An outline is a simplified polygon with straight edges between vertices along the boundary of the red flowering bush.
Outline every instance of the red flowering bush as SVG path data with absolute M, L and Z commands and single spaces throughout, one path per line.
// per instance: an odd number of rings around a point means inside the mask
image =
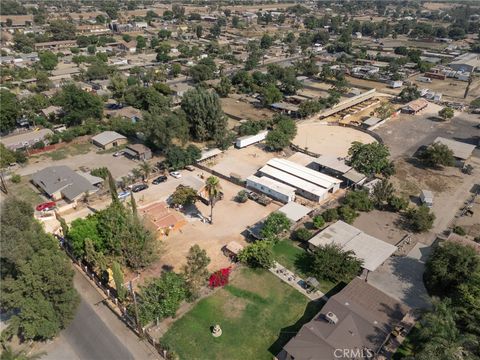
M 212 274 L 209 279 L 209 285 L 211 288 L 222 287 L 228 284 L 230 272 L 231 272 L 231 268 L 230 267 L 228 268 L 224 268 L 217 271 Z

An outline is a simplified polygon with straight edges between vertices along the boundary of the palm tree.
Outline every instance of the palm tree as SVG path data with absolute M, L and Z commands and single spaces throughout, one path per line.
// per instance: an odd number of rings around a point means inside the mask
M 143 173 L 144 181 L 147 181 L 149 176 L 150 175 L 152 171 L 152 167 L 148 162 L 144 161 L 143 161 L 139 166 L 141 172 Z
M 220 196 L 221 190 L 221 186 L 218 178 L 214 176 L 211 176 L 207 178 L 206 183 L 206 189 L 208 194 L 211 210 L 210 221 L 212 225 L 213 223 L 213 209 L 216 201 L 217 201 Z
M 0 360 L 30 360 L 39 359 L 45 354 L 44 352 L 30 355 L 28 355 L 22 350 L 18 351 L 14 351 L 11 347 L 7 345 L 8 346 L 4 346 L 4 349 L 0 356 Z
M 374 202 L 377 207 L 383 208 L 388 201 L 394 194 L 395 190 L 392 184 L 388 180 L 384 179 L 381 180 L 381 181 L 374 185 L 372 193 L 372 197 Z

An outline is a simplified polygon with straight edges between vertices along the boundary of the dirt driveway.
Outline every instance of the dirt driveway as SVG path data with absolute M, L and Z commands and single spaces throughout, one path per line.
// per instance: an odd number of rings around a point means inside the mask
M 434 104 L 430 104 L 427 108 L 418 114 L 414 115 L 401 114 L 397 117 L 390 120 L 375 130 L 376 133 L 380 135 L 384 142 L 390 149 L 391 154 L 394 159 L 403 156 L 412 156 L 421 145 L 429 145 L 437 136 L 448 138 L 473 144 L 480 138 L 480 130 L 475 127 L 480 121 L 480 116 L 461 112 L 457 112 L 454 118 L 450 121 L 442 122 L 435 120 L 441 107 Z M 480 151 L 478 148 L 474 153 L 480 156 Z
M 208 270 L 214 270 L 230 265 L 228 258 L 224 256 L 221 250 L 223 246 L 234 240 L 241 244 L 247 245 L 242 233 L 248 225 L 252 225 L 272 212 L 278 209 L 279 205 L 273 203 L 265 207 L 250 200 L 243 204 L 238 203 L 233 199 L 242 188 L 221 179 L 222 190 L 224 194 L 224 199 L 218 202 L 214 209 L 214 224 L 203 223 L 197 218 L 186 218 L 189 222 L 177 232 L 172 233 L 164 241 L 164 252 L 159 262 L 149 269 L 145 271 L 143 277 L 158 276 L 165 267 L 172 267 L 178 272 L 186 261 L 186 256 L 190 247 L 197 244 L 206 251 L 211 260 Z M 196 206 L 202 215 L 210 216 L 210 208 L 202 203 L 197 201 Z

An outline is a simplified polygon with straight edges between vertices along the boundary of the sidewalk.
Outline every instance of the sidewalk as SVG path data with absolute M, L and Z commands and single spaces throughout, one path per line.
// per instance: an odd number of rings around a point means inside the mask
M 325 294 L 318 290 L 314 292 L 308 292 L 299 284 L 306 284 L 306 281 L 301 278 L 297 276 L 292 272 L 277 262 L 275 262 L 273 267 L 268 270 L 280 279 L 294 288 L 308 298 L 313 301 L 325 297 Z

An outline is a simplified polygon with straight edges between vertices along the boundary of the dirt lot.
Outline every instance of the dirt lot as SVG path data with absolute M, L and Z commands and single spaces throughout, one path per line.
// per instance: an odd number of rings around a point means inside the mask
M 460 226 L 465 230 L 467 235 L 473 238 L 480 236 L 480 196 L 477 196 L 475 201 L 472 205 L 471 210 L 473 211 L 473 215 L 465 215 L 456 219 L 455 221 L 455 225 Z
M 123 156 L 117 157 L 113 157 L 112 153 L 98 153 L 98 149 L 92 146 L 80 152 L 66 152 L 66 155 L 62 152 L 57 158 L 56 155 L 48 154 L 33 157 L 29 159 L 29 163 L 15 172 L 23 176 L 32 174 L 46 167 L 51 166 L 65 165 L 74 170 L 80 169 L 81 167 L 85 169 L 92 169 L 100 167 L 107 167 L 111 172 L 114 178 L 118 178 L 127 175 L 132 169 L 138 165 L 138 162 L 130 160 Z M 65 148 L 56 151 L 64 151 Z M 68 145 L 72 146 L 76 145 Z
M 470 87 L 469 93 L 466 99 L 464 99 L 464 95 L 468 82 L 456 80 L 457 79 L 450 78 L 444 79 L 446 80 L 432 79 L 432 83 L 427 83 L 416 80 L 423 75 L 416 75 L 408 79 L 412 82 L 417 85 L 419 89 L 428 89 L 432 91 L 442 93 L 443 95 L 442 100 L 460 102 L 466 103 L 468 104 L 475 99 L 480 95 L 480 80 L 478 79 L 473 81 Z
M 428 145 L 438 136 L 449 138 L 473 144 L 477 141 L 480 135 L 480 131 L 474 127 L 480 122 L 480 116 L 460 112 L 456 112 L 455 116 L 451 121 L 441 122 L 437 120 L 438 110 L 442 108 L 435 104 L 430 104 L 427 108 L 416 115 L 401 114 L 397 117 L 389 121 L 374 131 L 379 134 L 390 149 L 392 157 L 397 158 L 404 155 L 411 156 L 422 145 Z M 473 153 L 480 157 L 480 150 L 478 149 Z
M 219 101 L 221 101 L 222 108 L 226 115 L 231 117 L 235 119 L 242 119 L 263 120 L 270 119 L 274 114 L 274 112 L 268 109 L 257 109 L 252 105 L 248 103 L 230 98 L 223 98 Z
M 165 241 L 165 251 L 159 262 L 145 272 L 143 277 L 158 276 L 164 267 L 172 267 L 178 271 L 184 263 L 189 248 L 195 244 L 206 250 L 211 260 L 209 267 L 211 271 L 230 265 L 228 258 L 224 256 L 221 250 L 223 246 L 234 240 L 246 246 L 246 242 L 242 233 L 248 225 L 252 225 L 272 212 L 278 209 L 279 205 L 273 203 L 266 207 L 250 200 L 242 205 L 233 200 L 236 195 L 242 188 L 226 181 L 221 181 L 222 188 L 224 193 L 224 199 L 216 204 L 214 211 L 214 221 L 212 225 L 197 220 L 192 220 L 178 232 L 172 233 Z M 205 216 L 209 216 L 211 208 L 197 201 L 196 205 L 199 211 Z
M 368 234 L 391 244 L 396 245 L 404 236 L 407 232 L 398 228 L 396 224 L 399 220 L 399 215 L 395 213 L 384 211 L 374 210 L 370 212 L 362 212 L 353 224 L 354 226 Z
M 369 143 L 375 141 L 373 137 L 361 131 L 345 127 L 324 125 L 317 122 L 305 122 L 298 125 L 297 135 L 293 141 L 294 144 L 302 148 L 307 148 L 308 150 L 318 154 L 326 154 L 341 157 L 346 157 L 352 142 L 357 141 L 364 143 Z
M 233 173 L 240 175 L 242 179 L 244 179 L 253 174 L 269 160 L 279 155 L 277 153 L 264 151 L 264 144 L 255 144 L 242 149 L 232 148 L 226 151 L 220 156 L 212 162 L 206 164 L 210 168 L 223 174 L 229 176 Z

